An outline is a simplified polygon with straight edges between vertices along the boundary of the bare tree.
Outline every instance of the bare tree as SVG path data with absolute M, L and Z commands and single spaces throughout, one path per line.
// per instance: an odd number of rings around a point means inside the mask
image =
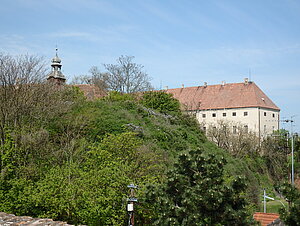
M 66 104 L 62 101 L 61 101 L 63 94 L 62 90 L 57 89 L 54 84 L 47 83 L 45 79 L 47 72 L 46 66 L 42 58 L 37 56 L 21 55 L 16 57 L 6 54 L 0 54 L 0 95 L 1 99 L 0 104 L 0 136 L 2 143 L 4 140 L 4 128 L 16 128 L 21 126 L 21 122 L 25 122 L 30 125 L 33 122 L 43 120 L 46 116 L 52 115 L 65 108 Z
M 13 57 L 9 55 L 0 54 L 0 94 L 1 98 L 0 107 L 1 131 L 3 132 L 5 126 L 16 126 L 19 119 L 25 112 L 30 111 L 28 102 L 28 98 L 32 98 L 32 89 L 36 89 L 36 84 L 40 84 L 42 80 L 42 76 L 41 75 L 45 76 L 45 66 L 41 63 L 41 59 L 36 57 L 30 56 L 23 56 Z
M 101 72 L 98 67 L 94 66 L 90 69 L 88 75 L 83 75 L 75 76 L 70 84 L 92 84 L 98 87 L 102 90 L 109 91 L 117 91 L 123 93 L 133 93 L 137 92 L 148 91 L 152 89 L 150 81 L 150 77 L 143 70 L 144 67 L 141 65 L 133 62 L 134 56 L 122 56 L 117 59 L 117 64 L 103 64 L 107 72 Z
M 83 75 L 75 76 L 72 81 L 71 84 L 92 84 L 98 87 L 102 90 L 107 90 L 108 88 L 107 81 L 109 76 L 108 73 L 103 73 L 100 71 L 98 67 L 94 66 L 89 70 L 90 75 Z
M 120 56 L 117 60 L 117 64 L 104 64 L 105 69 L 108 71 L 106 81 L 107 86 L 109 90 L 113 90 L 118 91 L 122 93 L 131 93 L 138 92 L 147 91 L 151 89 L 150 77 L 143 70 L 144 67 L 141 65 L 133 62 L 134 56 Z
M 0 140 L 0 173 L 3 177 L 6 171 L 6 167 L 4 163 L 6 146 L 10 144 L 8 137 L 12 135 L 14 141 L 11 145 L 20 147 L 25 139 L 32 141 L 41 134 L 45 137 L 42 128 L 45 123 L 50 122 L 58 113 L 62 113 L 68 110 L 71 105 L 72 95 L 67 95 L 71 88 L 61 86 L 59 87 L 52 83 L 46 82 L 47 69 L 42 57 L 25 55 L 15 56 L 0 53 Z M 27 150 L 22 155 L 27 155 L 32 154 L 32 148 L 23 148 Z
M 259 153 L 259 139 L 256 134 L 246 129 L 244 125 L 220 120 L 217 124 L 211 124 L 207 131 L 207 135 L 208 139 L 216 143 L 220 147 L 225 149 L 235 156 L 239 156 L 241 157 L 246 155 L 250 155 L 254 153 Z

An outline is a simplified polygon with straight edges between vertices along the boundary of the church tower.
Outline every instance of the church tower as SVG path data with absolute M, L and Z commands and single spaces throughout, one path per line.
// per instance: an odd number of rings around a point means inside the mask
M 58 49 L 56 47 L 56 54 L 54 58 L 52 59 L 52 63 L 51 65 L 52 69 L 51 73 L 49 73 L 47 80 L 52 83 L 56 84 L 57 85 L 64 85 L 66 80 L 65 76 L 62 74 L 61 69 L 62 65 L 61 63 L 61 59 L 59 58 L 57 53 Z

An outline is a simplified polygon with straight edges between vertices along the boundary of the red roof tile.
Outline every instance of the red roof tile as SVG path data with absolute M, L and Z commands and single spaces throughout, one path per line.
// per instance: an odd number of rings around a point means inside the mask
M 234 83 L 221 85 L 216 85 L 202 86 L 181 88 L 169 89 L 165 91 L 168 93 L 172 93 L 175 98 L 179 100 L 181 104 L 185 105 L 188 110 L 200 110 L 217 109 L 232 108 L 255 107 L 259 107 L 280 110 L 267 96 L 254 82 L 248 82 L 247 84 L 243 83 Z
M 256 221 L 260 222 L 262 226 L 266 226 L 274 221 L 279 218 L 279 214 L 273 213 L 268 213 L 256 212 L 253 216 Z

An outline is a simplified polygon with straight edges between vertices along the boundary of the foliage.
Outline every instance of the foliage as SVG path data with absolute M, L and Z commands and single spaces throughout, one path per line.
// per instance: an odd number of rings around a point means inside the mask
M 1 180 L 6 179 L 10 177 L 14 170 L 16 166 L 16 163 L 17 159 L 13 157 L 16 155 L 16 151 L 14 142 L 9 131 L 5 131 L 4 139 L 3 140 L 2 144 L 0 144 L 0 149 L 1 153 L 0 158 Z
M 53 98 L 46 93 L 45 100 L 49 100 L 49 108 L 38 100 L 33 107 L 35 113 L 21 115 L 18 126 L 8 121 L 4 124 L 1 144 L 2 176 L 0 182 L 0 211 L 36 217 L 48 217 L 76 224 L 101 225 L 124 225 L 127 217 L 126 209 L 127 185 L 131 183 L 138 184 L 140 188 L 138 192 L 139 203 L 137 209 L 136 219 L 140 225 L 151 224 L 153 218 L 157 218 L 155 206 L 142 201 L 146 194 L 146 184 L 151 184 L 155 187 L 166 189 L 163 185 L 174 175 L 179 175 L 180 161 L 170 175 L 165 172 L 171 168 L 179 155 L 203 147 L 203 151 L 195 151 L 185 156 L 199 156 L 206 168 L 207 176 L 215 176 L 220 183 L 215 184 L 210 180 L 205 180 L 204 184 L 195 186 L 198 190 L 203 189 L 195 199 L 195 206 L 191 206 L 191 211 L 196 211 L 198 198 L 208 192 L 210 186 L 213 193 L 222 196 L 221 204 L 227 203 L 223 208 L 217 201 L 219 211 L 231 207 L 228 203 L 235 202 L 239 206 L 245 199 L 237 200 L 244 187 L 243 183 L 238 180 L 234 182 L 239 175 L 244 175 L 249 185 L 246 192 L 243 192 L 245 198 L 254 203 L 260 185 L 268 181 L 268 177 L 263 175 L 267 171 L 264 159 L 254 155 L 244 155 L 242 159 L 234 157 L 229 153 L 218 148 L 203 135 L 196 120 L 192 116 L 180 112 L 179 103 L 168 94 L 161 92 L 151 92 L 137 95 L 111 92 L 108 97 L 93 101 L 86 100 L 77 88 L 65 87 L 64 89 L 51 91 Z M 193 179 L 187 176 L 179 177 L 192 185 Z M 207 213 L 217 206 L 209 206 L 205 209 L 203 200 L 202 207 Z M 236 187 L 236 197 L 226 193 Z M 7 112 L 13 111 L 14 105 L 7 105 Z M 184 195 L 192 195 L 194 191 L 190 188 Z M 217 169 L 220 160 L 224 168 Z M 227 216 L 235 220 L 233 212 Z M 216 215 L 206 221 L 217 220 Z M 168 210 L 165 204 L 161 206 Z M 210 175 L 208 169 L 213 173 Z
M 262 140 L 259 139 L 255 133 L 247 131 L 243 124 L 235 124 L 227 122 L 220 120 L 217 124 L 213 124 L 208 127 L 207 132 L 207 136 L 209 140 L 214 142 L 217 146 L 226 150 L 232 155 L 241 158 L 245 159 L 247 162 L 249 157 L 255 160 L 250 166 L 254 164 L 257 166 L 252 168 L 256 171 L 260 169 L 262 173 L 267 174 L 274 180 L 279 180 L 286 179 L 288 174 L 287 170 L 288 166 L 288 161 L 287 156 L 288 152 L 288 148 L 286 140 L 286 131 L 275 131 L 273 136 L 266 137 Z M 256 164 L 255 161 L 259 163 L 260 164 Z M 262 166 L 266 166 L 265 168 Z
M 284 208 L 283 207 L 280 211 L 280 218 L 288 225 L 300 225 L 300 193 L 298 189 L 294 186 L 291 185 L 287 183 L 284 183 L 280 188 L 280 190 L 287 200 L 291 202 L 291 204 L 288 210 Z
M 281 140 L 283 140 L 281 137 L 277 139 L 272 137 L 268 137 L 261 143 L 262 156 L 265 161 L 265 163 L 271 176 L 276 180 L 285 179 L 287 179 L 288 174 L 288 170 L 287 147 L 283 146 L 285 142 Z
M 191 151 L 187 154 L 181 154 L 173 170 L 168 173 L 167 180 L 165 184 L 159 187 L 149 187 L 146 201 L 150 202 L 154 205 L 157 214 L 155 219 L 154 224 L 159 225 L 240 225 L 250 224 L 251 219 L 245 209 L 246 202 L 242 195 L 246 187 L 243 179 L 239 177 L 233 180 L 229 183 L 225 183 L 224 176 L 224 166 L 227 161 L 223 158 L 218 159 L 214 154 L 203 155 L 203 149 L 199 149 L 195 151 Z
M 147 107 L 153 109 L 157 110 L 162 113 L 179 115 L 181 114 L 179 101 L 177 99 L 173 98 L 172 94 L 169 94 L 165 92 L 161 91 L 150 91 L 144 93 L 142 99 L 142 104 Z
M 0 210 L 21 215 L 27 215 L 39 217 L 49 217 L 70 222 L 75 224 L 104 225 L 122 225 L 126 217 L 126 212 L 124 199 L 127 194 L 127 184 L 134 182 L 142 186 L 147 183 L 157 183 L 164 180 L 164 171 L 172 162 L 176 152 L 194 147 L 202 142 L 203 134 L 195 128 L 190 134 L 187 125 L 175 124 L 158 114 L 154 117 L 148 114 L 146 110 L 129 95 L 113 94 L 113 98 L 100 100 L 91 102 L 83 99 L 76 89 L 66 91 L 64 98 L 74 100 L 68 111 L 55 113 L 55 121 L 50 117 L 41 124 L 32 122 L 29 127 L 23 122 L 21 130 L 8 132 L 5 144 L 2 148 L 6 154 L 8 162 L 12 164 L 9 168 L 13 170 L 9 177 L 2 178 L 1 183 L 0 195 L 2 200 Z M 161 130 L 169 133 L 169 139 L 165 140 Z M 145 216 L 142 209 L 140 216 Z M 140 128 L 137 132 L 136 128 Z
M 108 93 L 108 95 L 104 97 L 105 100 L 110 101 L 131 101 L 135 100 L 135 98 L 134 94 L 131 94 L 121 93 L 117 91 L 112 91 Z

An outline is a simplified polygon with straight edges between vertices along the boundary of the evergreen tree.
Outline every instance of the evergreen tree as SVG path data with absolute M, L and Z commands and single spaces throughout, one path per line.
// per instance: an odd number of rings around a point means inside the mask
M 251 219 L 246 210 L 246 201 L 243 196 L 246 186 L 242 178 L 239 177 L 231 180 L 230 182 L 225 182 L 224 177 L 224 166 L 227 162 L 223 157 L 218 158 L 213 154 L 204 155 L 204 150 L 200 148 L 187 154 L 180 154 L 178 161 L 174 166 L 174 169 L 169 172 L 167 178 L 167 182 L 163 185 L 159 187 L 148 187 L 147 200 L 144 200 L 155 206 L 156 216 L 154 220 L 154 224 L 159 225 L 246 225 L 251 223 Z

